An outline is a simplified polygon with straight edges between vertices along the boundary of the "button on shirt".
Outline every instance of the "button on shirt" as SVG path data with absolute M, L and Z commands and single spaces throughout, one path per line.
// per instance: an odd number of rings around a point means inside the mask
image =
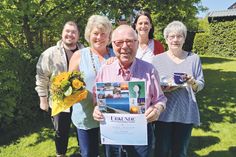
M 132 81 L 138 81 L 142 80 L 146 82 L 146 109 L 150 106 L 155 104 L 159 102 L 161 102 L 165 104 L 167 100 L 161 89 L 160 84 L 160 80 L 158 74 L 158 73 L 155 68 L 151 64 L 136 58 L 132 64 L 128 71 L 130 71 L 130 76 L 129 80 Z M 103 65 L 98 73 L 96 78 L 96 82 L 121 82 L 125 81 L 124 77 L 123 70 L 120 65 L 118 60 L 116 60 L 111 64 L 107 65 Z

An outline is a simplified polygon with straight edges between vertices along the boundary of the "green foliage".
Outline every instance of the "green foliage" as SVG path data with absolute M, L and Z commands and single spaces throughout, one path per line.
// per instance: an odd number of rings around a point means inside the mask
M 0 109 L 1 107 L 0 114 L 0 128 L 4 128 L 12 122 L 13 120 L 19 93 L 21 89 L 20 81 L 18 77 L 18 70 L 20 70 L 17 64 L 19 63 L 19 56 L 17 52 L 16 51 L 0 50 L 0 65 L 1 69 L 0 74 L 0 85 L 1 83 L 0 90 Z
M 236 24 L 236 20 L 232 21 L 220 22 L 211 23 L 208 28 L 209 29 L 205 28 L 206 32 L 204 33 L 199 33 L 195 36 L 194 43 L 194 51 L 197 53 L 201 54 L 205 54 L 217 56 L 232 57 L 236 57 L 236 29 L 235 31 Z
M 222 56 L 235 57 L 236 55 L 236 20 L 232 21 L 223 22 L 211 23 L 210 26 L 210 30 L 209 47 L 208 52 L 209 54 L 213 54 L 218 56 Z
M 210 29 L 207 17 L 203 19 L 199 19 L 198 22 L 199 23 L 198 27 L 198 31 L 201 32 L 209 33 Z
M 34 76 L 34 71 L 35 67 L 33 62 L 23 56 L 19 51 L 12 49 L 10 50 L 0 49 L 0 64 L 1 68 L 0 75 L 0 84 L 1 82 L 0 91 L 0 108 L 1 106 L 0 114 L 0 130 L 3 129 L 3 130 L 10 126 L 14 127 L 13 124 L 17 125 L 18 124 L 22 124 L 28 120 L 29 120 L 37 115 L 31 112 L 37 107 L 34 107 L 35 102 L 37 102 L 35 98 L 34 85 L 34 79 L 32 79 Z
M 194 40 L 193 51 L 197 53 L 202 55 L 207 53 L 209 42 L 208 43 L 209 35 L 206 33 L 197 33 L 195 36 Z

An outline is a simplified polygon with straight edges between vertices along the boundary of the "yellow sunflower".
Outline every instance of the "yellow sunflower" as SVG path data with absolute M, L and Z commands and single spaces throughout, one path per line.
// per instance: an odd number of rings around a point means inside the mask
M 69 78 L 70 73 L 64 72 L 60 73 L 57 77 L 54 78 L 53 84 L 56 86 L 60 86 L 62 82 L 68 80 Z

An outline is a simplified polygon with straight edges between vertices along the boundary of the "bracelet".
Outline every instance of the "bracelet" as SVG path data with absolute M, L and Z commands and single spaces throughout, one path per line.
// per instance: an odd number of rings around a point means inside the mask
M 165 110 L 164 109 L 163 105 L 158 105 L 161 107 L 158 107 L 154 106 L 154 108 L 161 111 L 161 112 Z
M 193 86 L 197 84 L 196 81 L 197 80 L 195 80 L 192 85 Z

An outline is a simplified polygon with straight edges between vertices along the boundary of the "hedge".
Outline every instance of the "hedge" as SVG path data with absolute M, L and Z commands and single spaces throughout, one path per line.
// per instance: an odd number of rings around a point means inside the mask
M 236 57 L 236 20 L 232 21 L 221 22 L 211 23 L 210 26 L 210 32 L 202 33 L 197 33 L 194 40 L 193 51 L 199 54 L 205 54 L 217 56 L 230 57 Z

